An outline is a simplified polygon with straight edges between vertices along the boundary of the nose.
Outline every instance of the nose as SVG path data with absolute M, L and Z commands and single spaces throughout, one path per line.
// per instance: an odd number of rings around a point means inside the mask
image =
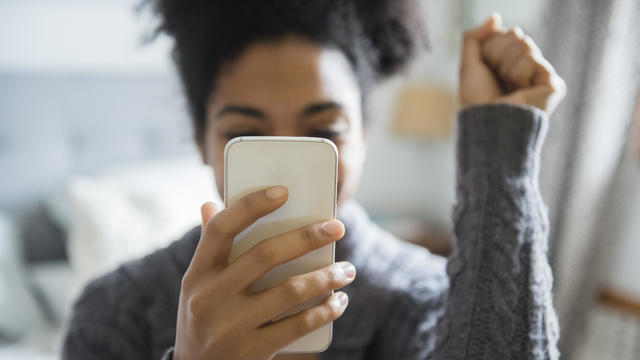
M 286 136 L 290 137 L 297 136 L 305 136 L 304 132 L 300 129 L 295 126 L 288 125 L 284 125 L 282 126 L 278 126 L 273 129 L 273 133 L 269 134 L 271 136 Z

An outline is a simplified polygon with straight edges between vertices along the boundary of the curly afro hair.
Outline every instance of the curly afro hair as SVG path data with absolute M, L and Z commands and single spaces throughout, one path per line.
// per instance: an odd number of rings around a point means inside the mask
M 221 67 L 234 61 L 248 46 L 260 41 L 276 40 L 288 35 L 296 35 L 323 46 L 338 48 L 344 53 L 352 65 L 363 94 L 363 106 L 368 92 L 372 85 L 403 70 L 419 49 L 428 47 L 428 42 L 418 2 L 410 0 L 143 0 L 143 4 L 151 3 L 154 11 L 160 18 L 159 32 L 165 32 L 176 40 L 172 54 L 179 73 L 193 122 L 195 141 L 203 143 L 206 124 L 206 104 L 210 96 L 215 90 L 216 79 Z

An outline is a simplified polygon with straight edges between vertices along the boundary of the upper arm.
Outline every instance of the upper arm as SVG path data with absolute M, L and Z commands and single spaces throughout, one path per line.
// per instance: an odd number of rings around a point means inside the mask
M 62 353 L 62 359 L 69 360 L 128 359 L 146 359 L 148 356 L 140 345 L 136 343 L 135 339 L 131 338 L 131 334 L 123 332 L 119 329 L 105 324 L 86 322 L 82 324 L 72 324 L 67 333 L 64 341 Z
M 148 337 L 145 324 L 137 309 L 143 308 L 143 302 L 138 294 L 124 277 L 116 272 L 99 279 L 89 285 L 75 303 L 72 316 L 63 342 L 62 358 L 66 360 L 83 359 L 147 359 Z

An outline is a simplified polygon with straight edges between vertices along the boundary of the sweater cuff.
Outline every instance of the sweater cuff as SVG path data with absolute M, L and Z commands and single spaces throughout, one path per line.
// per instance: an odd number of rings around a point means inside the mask
M 538 158 L 547 128 L 547 114 L 534 106 L 521 106 L 505 104 L 487 105 L 471 106 L 464 109 L 458 114 L 458 143 L 457 147 L 459 172 L 460 176 L 487 174 L 485 175 L 511 178 L 530 175 L 532 171 L 537 172 Z

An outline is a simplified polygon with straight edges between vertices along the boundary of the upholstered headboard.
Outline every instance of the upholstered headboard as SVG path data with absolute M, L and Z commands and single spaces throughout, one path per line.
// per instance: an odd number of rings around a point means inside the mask
M 0 73 L 0 211 L 17 219 L 22 226 L 25 256 L 29 262 L 64 258 L 63 231 L 50 219 L 42 204 L 49 194 L 59 188 L 72 173 L 93 174 L 105 167 L 116 163 L 131 162 L 168 156 L 191 154 L 195 152 L 191 137 L 191 132 L 180 89 L 175 79 L 169 76 L 152 75 L 144 76 L 135 75 L 31 74 Z

